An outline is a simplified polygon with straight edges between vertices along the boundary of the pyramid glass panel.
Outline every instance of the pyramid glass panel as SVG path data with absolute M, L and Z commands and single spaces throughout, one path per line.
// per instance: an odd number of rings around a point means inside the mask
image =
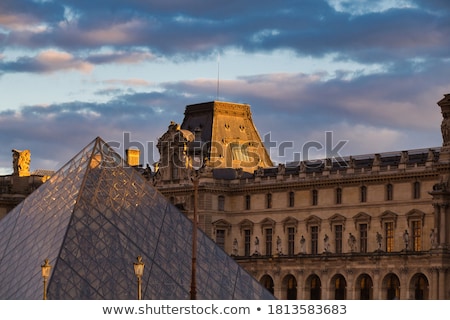
M 40 265 L 48 258 L 52 267 L 48 285 L 47 299 L 136 299 L 136 278 L 132 269 L 138 255 L 142 256 L 145 267 L 142 283 L 143 299 L 190 299 L 193 223 L 167 200 L 134 169 L 124 166 L 124 161 L 101 138 L 96 138 L 47 181 L 0 221 L 0 299 L 42 299 L 43 288 Z M 198 231 L 197 276 L 197 299 L 275 299 L 269 292 L 200 230 Z

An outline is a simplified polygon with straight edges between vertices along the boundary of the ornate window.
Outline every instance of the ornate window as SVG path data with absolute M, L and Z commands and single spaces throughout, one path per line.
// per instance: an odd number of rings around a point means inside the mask
M 343 234 L 343 225 L 336 225 L 334 226 L 335 244 L 335 253 L 342 253 Z
M 247 219 L 242 220 L 239 225 L 241 234 L 243 236 L 244 240 L 244 255 L 246 256 L 250 256 L 251 254 L 251 237 L 253 233 L 254 223 Z
M 228 235 L 231 229 L 231 224 L 225 220 L 221 219 L 218 220 L 212 223 L 213 224 L 216 244 L 223 249 L 225 249 L 226 235 L 227 233 Z
M 290 256 L 292 256 L 294 255 L 295 241 L 295 235 L 296 231 L 294 227 L 288 227 L 287 232 L 288 230 L 288 250 L 287 254 Z
M 288 243 L 287 254 L 292 256 L 292 255 L 296 254 L 294 253 L 295 247 L 295 235 L 297 232 L 298 220 L 295 218 L 291 217 L 287 217 L 287 218 L 283 220 L 283 229 L 285 234 L 287 231 L 288 237 Z
M 353 218 L 355 225 L 355 229 L 357 229 L 358 225 L 362 223 L 366 224 L 368 225 L 368 229 L 370 229 L 371 221 L 371 216 L 366 213 L 362 212 L 359 213 L 353 217 Z
M 346 219 L 343 215 L 337 213 L 328 219 L 330 224 L 330 228 L 334 234 L 335 246 L 335 253 L 342 253 L 343 247 L 343 233 L 345 229 L 345 225 Z
M 311 234 L 311 254 L 318 254 L 318 243 L 319 227 L 317 226 L 311 226 L 310 230 Z
M 411 228 L 412 232 L 412 250 L 415 251 L 421 251 L 422 249 L 422 237 L 424 221 L 425 213 L 419 210 L 415 209 L 412 210 L 406 214 L 408 225 Z
M 220 248 L 224 249 L 225 245 L 225 230 L 221 229 L 217 229 L 216 232 L 216 243 Z
M 251 254 L 251 230 L 249 229 L 245 229 L 244 232 L 244 255 L 246 256 L 250 256 Z
M 394 248 L 394 223 L 392 222 L 386 222 L 384 223 L 385 229 L 385 238 L 386 252 L 393 252 Z
M 412 226 L 412 250 L 415 251 L 421 251 L 422 233 L 422 226 L 421 221 L 415 220 L 411 222 Z
M 368 225 L 366 224 L 359 224 L 359 233 L 360 239 L 359 243 L 360 247 L 360 252 L 365 253 L 367 252 L 368 231 Z
M 387 210 L 380 216 L 380 220 L 381 226 L 384 230 L 385 247 L 385 251 L 388 252 L 393 252 L 394 250 L 394 235 L 397 224 L 397 219 L 398 215 L 395 213 L 391 211 Z
M 273 233 L 273 229 L 271 228 L 267 228 L 264 230 L 265 236 L 265 255 L 270 256 L 272 255 L 272 247 Z

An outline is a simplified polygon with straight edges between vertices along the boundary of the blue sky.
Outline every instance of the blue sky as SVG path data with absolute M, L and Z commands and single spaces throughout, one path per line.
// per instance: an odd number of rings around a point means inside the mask
M 126 145 L 124 136 L 147 147 L 144 162 L 151 164 L 160 157 L 152 148 L 172 120 L 181 124 L 186 104 L 218 100 L 250 104 L 254 121 L 261 136 L 268 136 L 277 146 L 287 141 L 291 146 L 282 153 L 279 148 L 270 148 L 271 156 L 277 162 L 290 162 L 310 140 L 325 144 L 326 132 L 333 132 L 333 146 L 340 141 L 347 141 L 339 154 L 352 155 L 441 146 L 440 111 L 436 103 L 450 90 L 450 2 L 446 0 L 408 0 L 356 1 L 335 0 L 259 1 L 137 0 L 0 0 L 0 174 L 11 174 L 11 149 L 31 149 L 31 169 L 57 169 L 97 136 Z M 317 154 L 308 155 L 320 157 L 323 150 L 317 150 Z

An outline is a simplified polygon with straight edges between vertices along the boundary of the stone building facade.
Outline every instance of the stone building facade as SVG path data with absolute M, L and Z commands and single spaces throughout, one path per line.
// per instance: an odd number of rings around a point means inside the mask
M 274 166 L 262 148 L 250 150 L 248 146 L 261 147 L 262 143 L 251 120 L 249 106 L 217 101 L 188 106 L 182 126 L 173 122 L 158 143 L 161 155 L 160 167 L 153 177 L 153 182 L 162 193 L 188 215 L 192 217 L 194 206 L 193 187 L 191 176 L 196 169 L 200 174 L 198 189 L 198 223 L 201 228 L 279 299 L 450 299 L 450 206 L 450 136 L 448 132 L 450 117 L 450 94 L 437 103 L 443 114 L 442 127 L 443 144 L 432 148 L 374 154 Z M 209 134 L 201 136 L 199 129 Z M 200 162 L 200 170 L 193 163 Z

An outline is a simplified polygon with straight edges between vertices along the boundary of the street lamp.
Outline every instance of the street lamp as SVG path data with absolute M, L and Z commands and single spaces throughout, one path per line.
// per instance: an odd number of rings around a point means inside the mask
M 142 296 L 141 281 L 143 274 L 145 265 L 142 261 L 142 257 L 139 255 L 137 258 L 137 262 L 134 262 L 134 272 L 137 278 L 138 290 L 138 300 L 142 300 Z
M 196 293 L 197 295 L 196 286 L 196 268 L 197 246 L 197 235 L 198 221 L 197 217 L 198 205 L 198 196 L 199 174 L 199 170 L 201 166 L 201 161 L 197 158 L 194 157 L 192 167 L 194 169 L 194 173 L 191 179 L 193 184 L 194 190 L 194 206 L 193 219 L 192 250 L 192 254 L 191 277 L 191 283 L 190 300 L 196 300 Z
M 45 259 L 43 266 L 42 264 L 41 267 L 41 272 L 43 279 L 43 285 L 44 283 L 43 290 L 43 300 L 47 300 L 47 282 L 50 275 L 51 269 L 52 268 L 50 264 L 49 263 L 49 258 Z

